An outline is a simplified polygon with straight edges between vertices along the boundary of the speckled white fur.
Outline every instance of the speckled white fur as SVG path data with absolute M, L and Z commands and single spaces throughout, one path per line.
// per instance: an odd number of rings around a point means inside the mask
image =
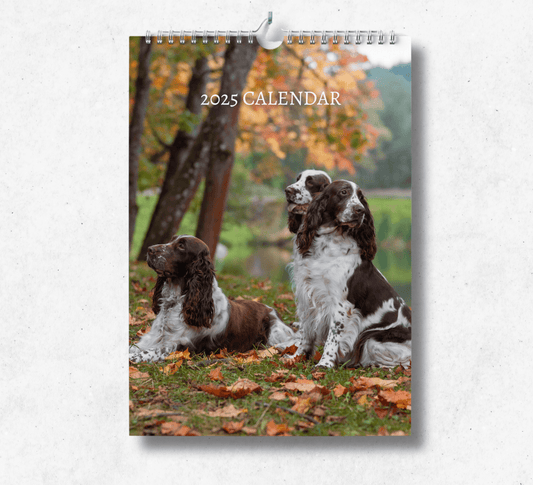
M 180 287 L 165 283 L 162 292 L 160 311 L 153 323 L 150 332 L 144 335 L 137 344 L 130 347 L 129 358 L 132 362 L 139 362 L 143 361 L 152 362 L 163 360 L 169 354 L 180 348 L 188 348 L 195 351 L 197 343 L 207 338 L 214 340 L 221 334 L 225 332 L 229 318 L 229 302 L 218 285 L 217 278 L 213 278 L 213 297 L 215 313 L 211 328 L 197 328 L 185 324 L 182 314 L 183 298 Z M 296 342 L 295 333 L 277 317 L 276 313 L 272 308 L 270 313 L 272 324 L 267 345 L 285 348 Z
M 353 217 L 353 208 L 358 207 L 364 211 L 364 206 L 357 196 L 357 192 L 358 186 L 354 183 L 349 181 L 345 181 L 351 185 L 353 190 L 353 194 L 347 202 L 345 207 L 341 214 L 337 218 L 342 222 L 349 222 Z M 364 215 L 360 222 L 362 223 L 364 219 Z
M 307 189 L 305 185 L 308 176 L 319 175 L 325 175 L 331 184 L 331 179 L 328 174 L 323 171 L 319 170 L 309 169 L 301 172 L 300 177 L 298 181 L 286 187 L 295 189 L 295 193 L 291 198 L 292 202 L 299 205 L 304 204 L 309 204 L 312 200 L 312 195 Z
M 347 300 L 348 292 L 348 280 L 361 262 L 358 247 L 354 239 L 338 234 L 331 228 L 319 228 L 308 255 L 305 259 L 297 252 L 295 256 L 293 273 L 298 315 L 302 337 L 302 341 L 295 355 L 312 355 L 317 346 L 324 345 L 323 354 L 317 366 L 330 368 L 348 361 L 360 333 L 371 325 L 380 322 L 384 314 L 394 310 L 394 298 L 386 300 L 377 311 L 363 318 L 360 312 Z M 382 343 L 370 339 L 365 346 L 360 364 L 364 366 L 371 365 L 389 367 L 401 364 L 408 364 L 411 358 L 411 342 L 398 343 L 388 342 Z M 410 322 L 399 311 L 397 321 L 380 328 L 385 329 L 398 325 L 410 326 Z

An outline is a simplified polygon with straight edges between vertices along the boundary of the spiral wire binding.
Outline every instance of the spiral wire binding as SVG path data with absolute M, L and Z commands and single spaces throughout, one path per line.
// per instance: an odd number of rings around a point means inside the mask
M 386 36 L 382 30 L 335 30 L 331 31 L 327 30 L 321 31 L 291 30 L 283 31 L 287 33 L 286 38 L 287 44 L 293 44 L 293 37 L 297 35 L 299 44 L 304 44 L 304 37 L 309 37 L 311 46 L 316 44 L 316 37 L 319 36 L 321 44 L 327 44 L 329 38 L 333 38 L 333 44 L 339 44 L 339 36 L 343 36 L 345 45 L 351 44 L 353 38 L 356 45 L 362 44 L 363 36 L 366 36 L 366 44 L 372 45 L 376 36 L 379 44 L 384 44 Z M 202 43 L 207 44 L 211 36 L 215 44 L 219 44 L 220 30 L 180 30 L 178 33 L 171 28 L 167 31 L 158 30 L 156 36 L 157 44 L 163 44 L 163 37 L 168 37 L 168 42 L 170 45 L 174 44 L 174 36 L 179 34 L 179 42 L 182 46 L 185 42 L 185 37 L 190 37 L 191 44 L 196 44 L 198 35 L 202 36 Z M 242 44 L 242 36 L 247 36 L 249 45 L 253 43 L 259 29 L 243 31 L 239 30 L 235 31 L 227 30 L 222 34 L 225 38 L 225 43 L 229 45 L 231 37 L 236 37 L 237 44 Z M 396 44 L 396 36 L 393 30 L 389 35 L 389 44 Z M 147 30 L 145 38 L 147 45 L 152 42 L 152 33 Z M 268 24 L 272 24 L 272 12 L 268 12 Z

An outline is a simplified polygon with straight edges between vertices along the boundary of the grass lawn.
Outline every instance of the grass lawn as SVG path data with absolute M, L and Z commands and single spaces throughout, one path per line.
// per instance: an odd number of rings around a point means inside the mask
M 410 396 L 411 370 L 399 367 L 392 369 L 332 369 L 316 373 L 313 368 L 316 361 L 288 362 L 277 354 L 265 357 L 259 349 L 245 354 L 182 355 L 166 362 L 130 365 L 130 435 L 271 435 L 300 436 L 409 435 L 411 426 Z M 294 322 L 295 316 L 295 305 L 289 285 L 241 276 L 218 275 L 219 283 L 227 296 L 255 299 L 274 307 L 286 323 Z M 150 309 L 151 301 L 149 294 L 155 282 L 155 275 L 144 262 L 131 262 L 130 267 L 130 344 L 137 342 L 139 334 L 146 331 L 154 317 Z M 237 392 L 229 386 L 237 382 L 241 384 L 243 391 Z

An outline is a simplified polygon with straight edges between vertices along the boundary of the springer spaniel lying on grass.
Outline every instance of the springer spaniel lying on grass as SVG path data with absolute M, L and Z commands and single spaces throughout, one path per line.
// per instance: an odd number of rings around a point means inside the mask
M 295 332 L 282 322 L 275 310 L 261 303 L 253 301 L 230 301 L 219 288 L 207 245 L 197 238 L 190 236 L 176 236 L 167 244 L 151 246 L 148 250 L 147 258 L 148 264 L 158 275 L 153 306 L 157 311 L 157 316 L 152 325 L 150 332 L 144 335 L 137 344 L 130 347 L 129 358 L 132 362 L 153 362 L 162 360 L 172 352 L 185 348 L 197 352 L 208 352 L 224 348 L 230 351 L 244 352 L 260 344 L 285 348 L 296 342 Z
M 407 365 L 411 359 L 411 310 L 372 263 L 377 249 L 373 219 L 366 200 L 360 188 L 353 182 L 342 180 L 329 184 L 310 204 L 296 239 L 299 254 L 294 263 L 294 281 L 298 317 L 302 334 L 302 341 L 296 354 L 311 356 L 318 345 L 324 344 L 323 354 L 317 366 L 329 368 L 345 363 L 349 366 L 373 366 L 392 367 L 399 364 Z

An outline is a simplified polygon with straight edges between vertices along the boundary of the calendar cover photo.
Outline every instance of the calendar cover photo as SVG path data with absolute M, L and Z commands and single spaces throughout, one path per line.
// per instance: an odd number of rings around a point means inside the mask
M 247 36 L 165 39 L 130 37 L 129 84 L 129 398 L 130 435 L 195 436 L 407 436 L 411 434 L 411 49 L 409 37 L 401 36 L 385 40 L 322 35 L 317 38 L 289 37 L 275 50 L 264 49 Z

